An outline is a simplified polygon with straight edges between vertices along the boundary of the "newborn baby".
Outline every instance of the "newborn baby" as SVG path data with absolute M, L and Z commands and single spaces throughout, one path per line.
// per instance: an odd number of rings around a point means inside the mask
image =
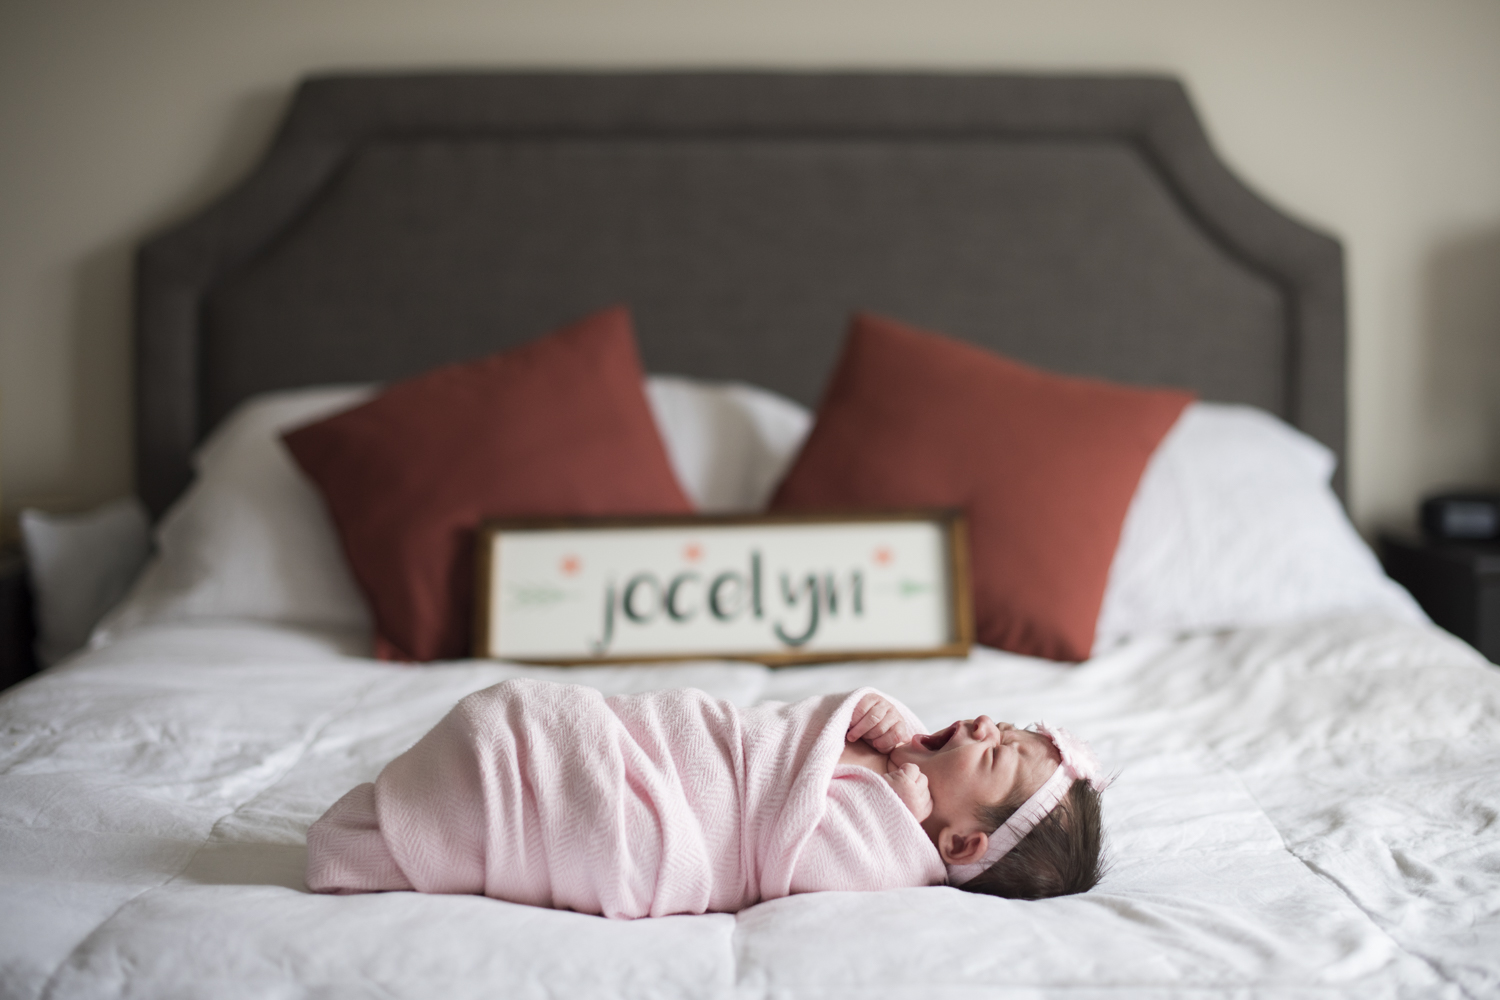
M 514 679 L 468 696 L 411 749 L 387 765 L 376 781 L 353 788 L 309 830 L 307 883 L 314 891 L 340 893 L 394 890 L 481 894 L 510 901 L 617 917 L 736 911 L 765 899 L 816 890 L 868 890 L 949 883 L 968 889 L 1032 898 L 1088 889 L 1098 878 L 1099 816 L 1094 765 L 1080 747 L 1057 730 L 1022 731 L 979 717 L 921 737 L 919 721 L 897 702 L 873 689 L 743 709 L 692 690 L 609 697 L 583 686 Z
M 958 721 L 934 734 L 913 733 L 908 711 L 876 691 L 858 701 L 840 763 L 862 766 L 881 774 L 931 839 L 947 868 L 948 883 L 968 890 L 1015 898 L 1034 899 L 1086 891 L 1096 885 L 1101 873 L 1102 826 L 1099 793 L 1105 787 L 1097 761 L 1087 747 L 1064 730 L 1038 723 L 1033 730 L 995 722 L 987 716 Z

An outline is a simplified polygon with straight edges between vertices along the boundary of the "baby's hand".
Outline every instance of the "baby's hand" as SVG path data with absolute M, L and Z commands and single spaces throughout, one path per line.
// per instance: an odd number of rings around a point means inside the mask
M 853 712 L 851 724 L 846 735 L 846 741 L 852 743 L 862 739 L 879 752 L 888 754 L 897 747 L 909 742 L 915 734 L 901 713 L 889 700 L 874 692 L 863 696 L 857 703 Z
M 898 796 L 919 822 L 924 821 L 931 814 L 933 806 L 925 774 L 913 763 L 908 763 L 889 771 L 883 776 Z

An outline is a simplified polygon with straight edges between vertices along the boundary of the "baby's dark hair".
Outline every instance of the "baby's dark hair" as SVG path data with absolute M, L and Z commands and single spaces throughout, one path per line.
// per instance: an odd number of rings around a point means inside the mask
M 1038 899 L 1085 892 L 1094 887 L 1103 876 L 1101 795 L 1085 780 L 1076 780 L 1056 807 L 1007 854 L 985 871 L 960 887 L 964 890 L 1018 899 Z M 979 820 L 997 830 L 1020 806 L 1007 802 L 980 809 Z

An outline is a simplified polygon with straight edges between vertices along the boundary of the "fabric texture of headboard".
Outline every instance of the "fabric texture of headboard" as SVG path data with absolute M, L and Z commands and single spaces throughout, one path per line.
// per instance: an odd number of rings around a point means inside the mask
M 258 392 L 301 385 L 389 380 L 520 343 L 601 306 L 624 302 L 633 310 L 648 370 L 754 382 L 814 405 L 853 309 L 866 309 L 957 336 L 1054 370 L 1193 389 L 1208 399 L 1253 403 L 1281 416 L 1344 455 L 1344 277 L 1339 243 L 1283 215 L 1240 183 L 1214 154 L 1180 84 L 1167 78 L 892 74 L 498 73 L 321 77 L 304 81 L 269 152 L 247 180 L 211 207 L 141 247 L 137 278 L 137 490 L 158 515 L 188 484 L 191 449 L 235 404 Z

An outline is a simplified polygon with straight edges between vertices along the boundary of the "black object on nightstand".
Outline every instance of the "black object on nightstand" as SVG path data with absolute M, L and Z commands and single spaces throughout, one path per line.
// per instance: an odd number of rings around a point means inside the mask
M 34 651 L 34 624 L 31 595 L 24 562 L 18 552 L 7 548 L 0 548 L 0 688 L 6 688 L 34 674 L 37 668 Z
M 1500 664 L 1500 542 L 1419 541 L 1386 534 L 1380 538 L 1380 554 L 1387 573 L 1410 592 L 1436 624 L 1471 644 L 1492 662 Z

